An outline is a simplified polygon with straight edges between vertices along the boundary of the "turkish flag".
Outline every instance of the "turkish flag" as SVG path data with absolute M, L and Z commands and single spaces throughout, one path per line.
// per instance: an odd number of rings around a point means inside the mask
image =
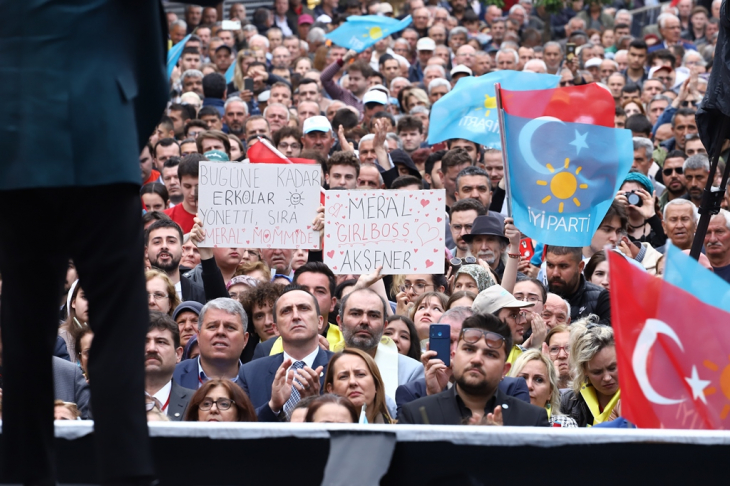
M 714 429 L 730 429 L 730 338 L 729 313 L 700 301 L 691 294 L 634 267 L 622 256 L 609 251 L 612 323 L 615 333 L 621 400 L 621 415 L 641 428 Z
M 578 123 L 615 128 L 615 101 L 608 90 L 594 83 L 585 85 L 526 91 L 513 91 L 501 89 L 503 110 L 511 115 L 529 119 L 533 119 L 541 117 L 552 117 L 567 123 Z

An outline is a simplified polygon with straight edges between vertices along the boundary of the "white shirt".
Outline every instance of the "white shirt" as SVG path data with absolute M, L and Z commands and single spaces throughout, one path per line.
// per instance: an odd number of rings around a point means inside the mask
M 293 33 L 287 22 L 286 15 L 280 17 L 275 14 L 275 25 L 281 29 L 284 36 L 289 36 L 293 35 Z
M 163 407 L 162 412 L 166 414 L 167 407 L 169 404 L 169 400 L 171 392 L 172 380 L 171 380 L 165 385 L 156 393 L 152 396 L 159 402 L 161 407 Z
M 181 302 L 183 301 L 182 292 L 181 283 L 179 280 L 175 285 L 175 290 L 178 297 Z
M 288 359 L 292 359 L 292 367 L 295 361 L 304 361 L 305 365 L 313 369 L 314 367 L 314 361 L 316 358 L 319 351 L 319 345 L 317 345 L 313 352 L 308 355 L 300 360 L 295 359 L 289 355 L 286 351 L 283 352 L 284 356 L 284 360 Z

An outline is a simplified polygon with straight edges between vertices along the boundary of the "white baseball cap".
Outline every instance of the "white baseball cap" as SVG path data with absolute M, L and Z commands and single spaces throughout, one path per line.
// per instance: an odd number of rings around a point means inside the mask
M 451 70 L 451 74 L 452 78 L 455 75 L 460 73 L 469 75 L 469 76 L 473 75 L 473 73 L 471 69 L 466 66 L 462 64 L 456 66 Z
M 602 62 L 602 59 L 598 58 L 592 58 L 585 62 L 585 68 L 597 67 L 601 67 L 600 66 Z
M 306 134 L 313 131 L 329 132 L 333 129 L 328 119 L 324 116 L 314 116 L 305 120 L 303 126 L 303 133 Z
M 383 2 L 379 4 L 379 13 L 383 14 L 388 13 L 393 13 L 393 6 L 386 2 Z
M 373 103 L 377 103 L 383 105 L 388 105 L 388 96 L 383 91 L 372 89 L 365 93 L 363 100 L 363 104 Z
M 259 103 L 263 103 L 268 102 L 268 101 L 270 97 L 270 90 L 266 90 L 259 94 L 257 99 Z
M 435 51 L 435 41 L 432 39 L 427 37 L 423 37 L 418 40 L 417 45 L 417 51 Z

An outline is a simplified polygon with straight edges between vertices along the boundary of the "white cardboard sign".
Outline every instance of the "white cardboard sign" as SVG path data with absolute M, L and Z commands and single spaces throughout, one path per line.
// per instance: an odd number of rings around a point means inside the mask
M 260 164 L 224 163 L 201 161 L 199 173 L 198 215 L 203 222 L 205 237 L 201 247 L 315 249 L 319 248 L 319 233 L 313 230 L 311 226 L 320 204 L 321 166 L 314 164 Z
M 372 272 L 379 266 L 383 266 L 382 274 L 436 274 L 444 272 L 445 204 L 445 190 L 410 191 L 402 190 L 361 190 L 343 191 L 326 191 L 325 200 L 325 220 L 324 261 L 335 274 L 360 274 Z

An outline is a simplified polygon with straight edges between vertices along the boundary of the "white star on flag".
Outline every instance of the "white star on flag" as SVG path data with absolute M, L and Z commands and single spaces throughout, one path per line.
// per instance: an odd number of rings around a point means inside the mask
M 568 144 L 575 146 L 577 151 L 577 155 L 579 155 L 581 149 L 584 148 L 588 149 L 589 147 L 586 142 L 587 133 L 581 134 L 575 129 L 575 137 L 574 141 L 573 141 Z
M 692 370 L 692 377 L 685 377 L 685 379 L 692 389 L 693 399 L 699 399 L 705 404 L 707 404 L 706 398 L 704 394 L 704 389 L 712 382 L 709 380 L 702 380 L 699 378 L 696 366 L 693 365 Z

